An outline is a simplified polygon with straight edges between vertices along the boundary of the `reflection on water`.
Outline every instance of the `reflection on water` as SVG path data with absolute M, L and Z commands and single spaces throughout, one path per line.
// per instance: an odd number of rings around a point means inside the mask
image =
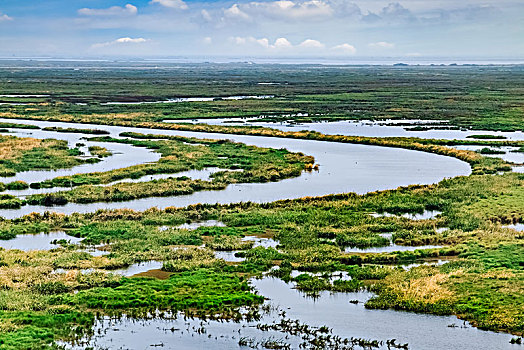
M 38 250 L 48 250 L 56 248 L 60 246 L 52 243 L 53 241 L 64 240 L 72 244 L 80 242 L 83 238 L 78 238 L 67 235 L 64 231 L 56 231 L 55 232 L 35 234 L 25 234 L 17 235 L 17 237 L 9 240 L 0 240 L 0 247 L 7 249 L 17 249 L 25 251 Z
M 345 248 L 344 252 L 349 253 L 387 253 L 401 251 L 411 251 L 427 249 L 442 248 L 442 246 L 435 245 L 413 246 L 403 246 L 392 243 L 388 246 L 382 247 L 358 248 L 350 248 L 352 247 Z
M 330 283 L 332 283 L 336 280 L 340 280 L 344 281 L 351 280 L 351 276 L 346 271 L 324 272 L 314 273 L 306 271 L 292 270 L 290 274 L 290 278 L 295 278 L 303 274 L 306 274 L 312 276 L 323 277 L 328 278 Z M 273 267 L 278 269 L 278 266 Z
M 221 259 L 227 262 L 233 262 L 235 263 L 244 261 L 246 259 L 243 257 L 238 257 L 234 255 L 240 251 L 237 250 L 235 251 L 214 251 L 215 257 L 217 259 Z
M 15 98 L 39 98 L 48 97 L 51 95 L 46 95 L 28 94 L 2 94 L 0 97 Z
M 162 226 L 158 227 L 159 232 L 160 231 L 165 231 L 171 229 L 178 229 L 195 230 L 199 228 L 200 227 L 223 227 L 227 226 L 223 223 L 219 221 L 213 220 L 208 220 L 206 221 L 202 221 L 189 223 L 185 223 L 178 226 Z
M 388 213 L 387 212 L 381 213 L 371 213 L 370 215 L 376 218 L 383 217 L 402 217 L 413 220 L 424 220 L 435 219 L 438 215 L 442 214 L 442 212 L 433 210 L 433 211 L 426 210 L 422 213 L 406 213 L 399 215 Z
M 223 223 L 219 221 L 215 220 L 208 220 L 204 221 L 200 221 L 189 223 L 185 223 L 175 227 L 173 228 L 191 230 L 195 230 L 199 228 L 200 227 L 223 227 L 227 226 Z M 164 227 L 158 229 L 163 230 Z
M 255 236 L 247 236 L 242 238 L 242 241 L 249 241 L 253 242 L 252 248 L 260 247 L 269 248 L 275 248 L 278 246 L 278 242 L 273 239 L 269 238 L 263 238 Z M 238 249 L 233 251 L 214 251 L 216 259 L 221 259 L 227 262 L 233 262 L 235 263 L 244 261 L 246 259 L 243 257 L 238 257 L 234 255 L 240 252 Z
M 114 270 L 107 270 L 114 274 L 118 274 L 127 277 L 152 270 L 160 269 L 164 266 L 162 261 L 147 261 L 133 264 L 128 267 Z
M 348 247 L 344 249 L 344 253 L 387 253 L 405 251 L 411 251 L 427 249 L 442 248 L 442 246 L 434 245 L 412 246 L 404 246 L 393 243 L 392 238 L 393 233 L 384 233 L 378 235 L 389 240 L 389 246 L 375 247 L 362 248 L 352 247 Z M 447 228 L 439 228 L 436 232 L 443 232 L 449 229 Z M 435 216 L 426 215 L 426 218 L 432 218 Z M 440 214 L 440 212 L 431 212 L 436 215 Z M 415 217 L 413 220 L 417 220 Z
M 518 224 L 507 225 L 502 227 L 509 228 L 510 228 L 520 232 L 524 232 L 524 223 L 516 223 Z
M 438 259 L 434 260 L 426 261 L 422 263 L 418 263 L 402 264 L 400 265 L 403 269 L 408 270 L 412 269 L 412 268 L 425 265 L 432 266 L 441 266 L 446 264 L 449 263 L 449 260 L 441 259 Z
M 187 319 L 180 315 L 175 318 L 167 319 L 137 320 L 124 317 L 119 319 L 102 318 L 94 326 L 94 335 L 92 339 L 84 339 L 85 343 L 75 346 L 67 343 L 67 348 L 82 349 L 91 346 L 97 349 L 109 348 L 114 349 L 143 349 L 157 347 L 164 349 L 240 349 L 239 338 L 246 337 L 262 340 L 270 338 L 286 340 L 294 350 L 298 347 L 300 340 L 290 335 L 273 331 L 263 332 L 256 328 L 257 324 L 271 323 L 281 319 L 281 312 L 285 310 L 286 318 L 295 319 L 312 326 L 327 326 L 333 329 L 334 334 L 347 338 L 351 337 L 382 340 L 397 339 L 397 343 L 409 343 L 409 349 L 425 349 L 440 350 L 459 349 L 463 350 L 496 349 L 502 350 L 515 348 L 509 343 L 511 335 L 479 330 L 453 316 L 437 316 L 387 310 L 367 310 L 363 304 L 374 295 L 368 292 L 348 293 L 336 293 L 322 292 L 318 298 L 306 298 L 290 284 L 267 277 L 259 280 L 252 280 L 251 283 L 258 293 L 268 298 L 272 308 L 258 321 L 234 323 L 235 322 L 203 321 L 199 319 Z M 359 303 L 349 303 L 355 300 Z
M 242 241 L 254 241 L 253 248 L 258 247 L 271 248 L 275 248 L 278 246 L 278 242 L 271 238 L 266 238 L 254 236 L 247 236 L 243 238 L 242 237 Z

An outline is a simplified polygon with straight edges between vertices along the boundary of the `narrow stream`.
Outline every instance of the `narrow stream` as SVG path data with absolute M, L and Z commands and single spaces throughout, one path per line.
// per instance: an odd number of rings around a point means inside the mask
M 74 148 L 78 142 L 86 145 L 84 148 L 91 146 L 100 146 L 106 148 L 114 154 L 106 158 L 102 158 L 100 162 L 93 164 L 82 164 L 69 169 L 45 170 L 26 171 L 17 173 L 14 177 L 0 177 L 0 182 L 8 183 L 14 181 L 23 181 L 28 183 L 48 180 L 56 177 L 95 172 L 107 171 L 150 162 L 155 162 L 159 160 L 161 155 L 153 150 L 130 145 L 108 142 L 92 142 L 81 139 L 84 137 L 90 137 L 94 136 L 75 133 L 64 133 L 40 130 L 36 129 L 10 129 L 12 132 L 0 134 L 41 139 L 58 139 L 68 141 L 69 147 Z M 24 121 L 21 124 L 29 124 Z M 7 121 L 5 118 L 1 120 Z
M 268 122 L 261 119 L 257 121 L 249 121 L 245 118 L 201 118 L 199 119 L 178 119 L 164 120 L 164 122 L 171 123 L 189 123 L 196 124 L 200 123 L 214 125 L 234 126 L 245 125 L 259 126 L 272 128 L 284 131 L 299 131 L 303 130 L 314 131 L 324 134 L 373 137 L 412 137 L 432 139 L 456 139 L 460 140 L 467 139 L 474 139 L 470 136 L 482 134 L 485 135 L 504 136 L 509 140 L 524 140 L 524 131 L 507 132 L 503 132 L 479 130 L 450 130 L 448 125 L 439 125 L 438 121 L 430 120 L 402 120 L 404 119 L 372 121 L 370 120 L 350 121 L 317 122 L 307 123 L 273 122 Z M 417 126 L 429 129 L 423 130 L 409 129 Z
M 174 103 L 201 102 L 209 102 L 223 100 L 229 100 L 260 99 L 267 99 L 274 98 L 274 95 L 239 95 L 237 96 L 215 97 L 186 97 L 172 98 L 164 100 L 154 101 L 125 102 L 121 101 L 115 102 L 109 102 L 101 103 L 101 105 L 131 105 L 154 104 Z

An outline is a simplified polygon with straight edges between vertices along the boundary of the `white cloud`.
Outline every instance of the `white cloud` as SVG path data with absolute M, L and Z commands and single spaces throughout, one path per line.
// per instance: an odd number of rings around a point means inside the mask
M 78 15 L 91 16 L 128 16 L 137 14 L 138 10 L 136 6 L 127 3 L 124 7 L 116 6 L 104 9 L 99 9 L 83 8 L 78 10 Z
M 337 45 L 333 47 L 332 48 L 333 51 L 344 54 L 352 55 L 356 53 L 356 49 L 354 46 L 347 43 L 345 43 L 343 44 Z
M 292 48 L 293 46 L 287 39 L 282 37 L 283 38 L 280 38 L 276 39 L 275 44 L 271 46 L 272 48 L 281 49 L 285 49 Z
M 320 42 L 316 40 L 310 39 L 306 39 L 308 40 L 305 40 L 301 43 L 298 46 L 302 48 L 311 49 L 321 49 L 325 47 L 325 45 Z
M 202 11 L 201 9 L 201 15 L 204 20 L 208 22 L 211 22 L 213 18 L 212 17 L 208 10 L 203 9 Z
M 267 38 L 264 38 L 260 39 L 256 39 L 256 43 L 265 48 L 269 48 L 270 46 L 269 40 Z
M 370 43 L 367 45 L 371 48 L 376 49 L 391 49 L 395 47 L 395 45 L 396 44 L 383 41 L 379 41 L 381 42 Z
M 188 9 L 188 5 L 182 0 L 153 0 L 149 3 L 152 4 L 158 4 L 165 7 L 175 9 L 182 10 L 186 10 Z
M 396 2 L 397 3 L 389 3 L 388 6 L 384 7 L 380 13 L 381 17 L 390 21 L 413 21 L 417 19 L 407 8 L 403 7 L 400 3 Z
M 202 41 L 205 45 L 209 45 L 212 44 L 212 40 L 213 41 L 211 37 L 206 37 L 205 38 L 204 37 Z
M 94 44 L 90 47 L 93 48 L 100 48 L 119 45 L 134 44 L 138 44 L 146 42 L 150 40 L 143 38 L 138 38 L 122 37 L 124 38 L 120 38 L 113 41 L 101 43 Z
M 311 39 L 307 39 L 297 45 L 293 45 L 287 38 L 281 37 L 276 39 L 272 45 L 268 38 L 262 38 L 258 39 L 253 37 L 238 37 L 230 37 L 228 40 L 236 45 L 255 45 L 266 49 L 275 50 L 308 49 L 306 50 L 317 49 L 324 49 L 325 45 L 320 42 L 316 40 Z
M 320 0 L 314 0 L 302 2 L 285 0 L 279 0 L 281 1 L 267 2 L 254 2 L 250 4 L 254 9 L 256 11 L 261 11 L 267 15 L 273 17 L 284 17 L 296 19 L 322 17 L 330 17 L 335 12 L 327 2 Z
M 13 18 L 8 16 L 9 15 L 5 14 L 0 13 L 0 22 L 6 21 L 10 21 L 14 19 Z
M 142 43 L 147 41 L 147 39 L 141 38 L 136 38 L 122 37 L 124 38 L 120 38 L 116 40 L 115 39 L 115 43 Z
M 361 16 L 362 12 L 359 6 L 347 0 L 327 0 L 329 4 L 333 9 L 335 11 L 335 15 L 338 16 L 345 16 L 343 17 L 352 16 Z
M 262 38 L 258 39 L 251 36 L 247 37 L 241 37 L 238 36 L 234 37 L 229 37 L 229 41 L 235 44 L 240 46 L 247 45 L 254 45 L 262 47 L 268 49 L 281 49 L 290 48 L 294 46 L 285 38 L 279 38 L 275 40 L 274 44 L 270 44 L 269 38 Z
M 246 20 L 250 20 L 250 16 L 248 14 L 241 10 L 238 4 L 234 4 L 229 8 L 224 10 L 224 16 L 228 18 L 235 19 Z
M 312 19 L 317 20 L 334 15 L 335 11 L 326 0 L 293 1 L 289 0 L 276 0 L 278 1 L 260 2 L 254 1 L 249 3 L 235 4 L 223 11 L 226 17 L 238 17 L 245 19 L 257 16 L 262 16 L 277 19 L 290 19 L 294 20 L 303 19 Z

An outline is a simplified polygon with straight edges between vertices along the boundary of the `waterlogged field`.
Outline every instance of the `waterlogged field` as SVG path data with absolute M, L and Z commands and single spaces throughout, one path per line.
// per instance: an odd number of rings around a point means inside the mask
M 524 174 L 512 170 L 522 166 L 522 67 L 297 67 L 198 65 L 153 69 L 133 63 L 129 68 L 62 63 L 44 69 L 25 63 L 0 70 L 2 167 L 15 181 L 2 178 L 0 221 L 0 347 L 10 349 L 67 348 L 137 348 L 370 349 L 518 349 L 524 330 L 524 238 L 521 228 L 524 218 Z M 384 118 L 432 119 L 436 122 L 405 121 L 397 123 L 393 135 L 335 124 L 308 124 L 305 131 L 294 129 L 295 123 L 316 120 Z M 167 123 L 162 120 L 201 117 L 258 117 L 265 114 L 264 122 L 232 123 L 209 119 L 207 123 Z M 71 77 L 79 68 L 85 84 Z M 460 131 L 467 126 L 484 131 Z
M 0 112 L 32 118 L 69 118 L 79 121 L 85 118 L 96 119 L 99 114 L 102 124 L 123 121 L 146 122 L 180 118 L 253 117 L 267 116 L 274 120 L 295 120 L 304 121 L 325 120 L 416 119 L 440 121 L 450 120 L 450 127 L 472 127 L 476 129 L 513 131 L 522 129 L 523 108 L 524 104 L 522 89 L 524 76 L 522 66 L 432 67 L 346 67 L 313 65 L 303 66 L 292 65 L 208 64 L 163 64 L 142 62 L 138 63 L 44 62 L 39 63 L 3 61 L 0 80 Z M 107 104 L 111 102 L 126 102 L 122 104 Z M 156 101 L 160 103 L 135 104 Z M 163 103 L 170 100 L 174 103 Z

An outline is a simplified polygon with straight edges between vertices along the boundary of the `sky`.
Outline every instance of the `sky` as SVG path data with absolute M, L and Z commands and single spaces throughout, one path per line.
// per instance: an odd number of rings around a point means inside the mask
M 395 2 L 374 0 L 351 1 L 339 0 L 253 0 L 249 1 L 173 0 L 0 0 L 0 57 L 178 57 L 182 56 L 293 57 L 335 57 L 346 58 L 373 57 L 417 57 L 524 58 L 524 0 L 408 0 Z

